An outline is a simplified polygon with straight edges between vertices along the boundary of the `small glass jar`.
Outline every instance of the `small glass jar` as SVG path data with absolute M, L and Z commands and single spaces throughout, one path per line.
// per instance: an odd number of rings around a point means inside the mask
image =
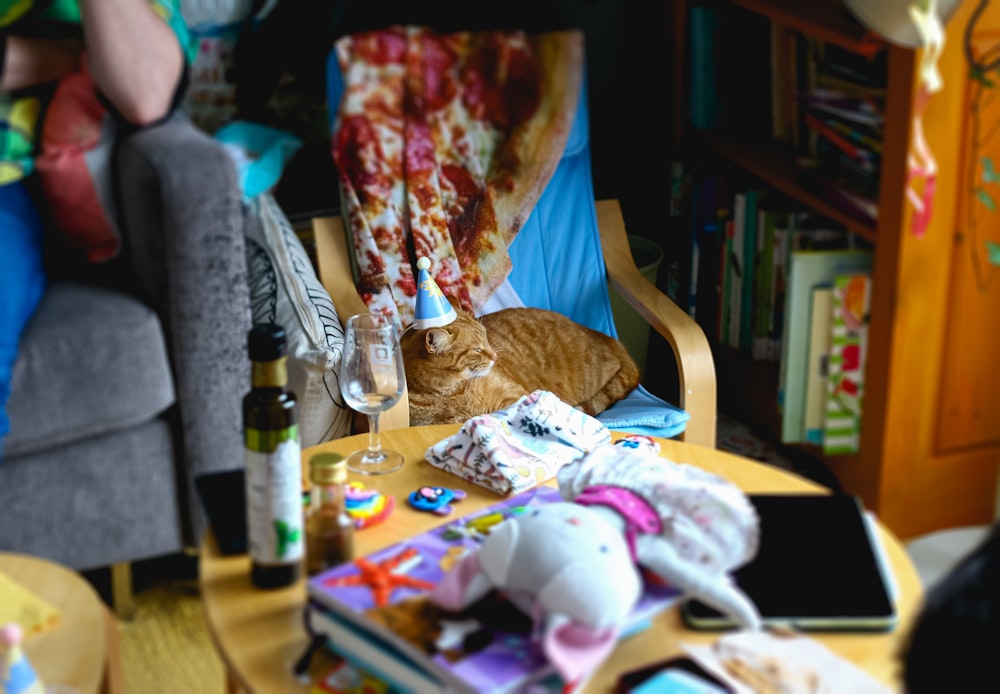
M 346 495 L 347 465 L 342 456 L 334 453 L 319 453 L 310 458 L 309 477 L 311 483 L 310 506 L 305 525 L 307 574 L 312 576 L 352 559 L 354 551 L 354 523 L 346 509 Z

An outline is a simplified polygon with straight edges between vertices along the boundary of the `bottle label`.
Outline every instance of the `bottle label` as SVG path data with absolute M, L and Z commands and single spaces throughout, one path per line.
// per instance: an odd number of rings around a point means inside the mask
M 249 549 L 253 560 L 261 564 L 286 564 L 301 560 L 304 554 L 302 493 L 300 444 L 296 426 L 284 430 L 266 431 L 247 429 L 245 457 L 246 467 L 247 523 Z

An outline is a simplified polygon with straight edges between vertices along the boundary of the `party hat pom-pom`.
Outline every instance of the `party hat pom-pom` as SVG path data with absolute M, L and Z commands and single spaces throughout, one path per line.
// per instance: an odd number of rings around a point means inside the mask
M 16 623 L 10 623 L 0 628 L 0 648 L 4 652 L 0 661 L 0 682 L 3 686 L 2 694 L 45 694 L 45 690 L 42 684 L 20 646 L 23 634 L 20 626 Z
M 419 330 L 444 326 L 453 322 L 457 317 L 456 311 L 444 295 L 431 275 L 429 271 L 431 263 L 427 257 L 422 256 L 417 260 L 418 275 L 413 327 Z

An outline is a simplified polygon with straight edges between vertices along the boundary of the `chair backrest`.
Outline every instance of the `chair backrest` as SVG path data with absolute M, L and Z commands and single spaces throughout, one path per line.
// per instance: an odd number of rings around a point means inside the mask
M 507 285 L 487 305 L 483 312 L 521 305 L 553 310 L 595 330 L 617 337 L 610 299 L 594 196 L 590 157 L 588 102 L 584 78 L 575 114 L 573 126 L 557 168 L 533 210 L 508 249 L 513 266 Z M 682 434 L 690 417 L 687 412 L 653 395 L 641 387 L 598 417 L 607 427 L 619 431 L 670 438 Z M 337 109 L 344 86 L 336 56 L 331 52 L 327 65 L 327 90 L 331 132 L 335 126 Z
M 595 207 L 590 157 L 587 96 L 585 87 L 581 92 L 572 129 L 558 167 L 531 214 L 509 248 L 513 268 L 509 277 L 510 284 L 525 305 L 559 312 L 588 327 L 617 337 L 612 313 Z

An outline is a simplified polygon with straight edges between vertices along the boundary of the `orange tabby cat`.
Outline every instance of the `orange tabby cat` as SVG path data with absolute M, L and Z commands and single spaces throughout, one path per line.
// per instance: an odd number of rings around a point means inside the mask
M 406 331 L 401 339 L 408 388 L 411 425 L 463 422 L 472 417 L 505 408 L 521 397 L 538 389 L 550 391 L 565 402 L 595 416 L 627 395 L 637 386 L 639 374 L 636 364 L 620 341 L 581 325 L 556 312 L 531 308 L 506 309 L 482 316 L 478 321 L 456 306 L 458 318 L 451 324 L 438 328 Z

